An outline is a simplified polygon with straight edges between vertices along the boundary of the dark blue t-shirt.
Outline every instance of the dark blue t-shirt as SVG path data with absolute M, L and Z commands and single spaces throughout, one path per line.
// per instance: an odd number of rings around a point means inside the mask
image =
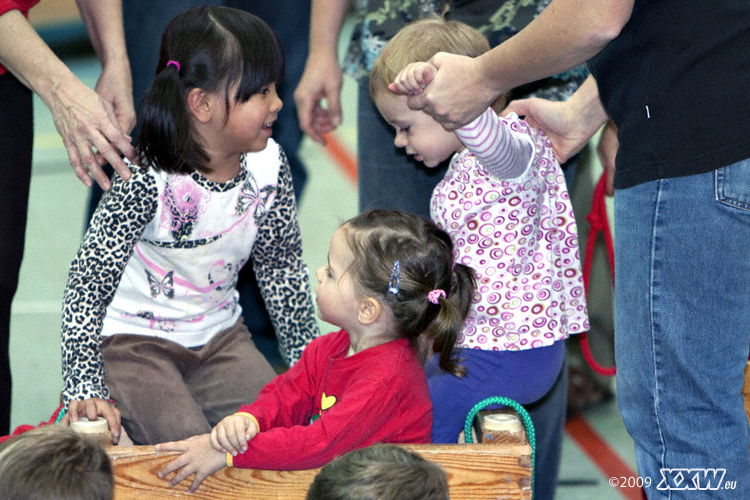
M 618 127 L 620 146 L 617 156 L 615 188 L 623 188 L 658 179 L 705 173 L 750 157 L 750 25 L 750 3 L 746 0 L 635 0 L 632 16 L 619 36 L 588 64 L 597 81 L 603 105 Z

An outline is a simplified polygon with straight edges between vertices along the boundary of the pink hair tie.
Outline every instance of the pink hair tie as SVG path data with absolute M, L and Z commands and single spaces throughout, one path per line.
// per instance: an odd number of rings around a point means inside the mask
M 174 65 L 177 69 L 178 73 L 180 72 L 181 66 L 179 62 L 173 60 L 169 60 L 166 65 L 165 67 L 169 67 L 170 65 Z
M 442 297 L 446 297 L 446 293 L 444 290 L 440 289 L 436 289 L 429 292 L 428 297 L 429 302 L 430 302 L 434 304 L 439 304 L 439 298 Z

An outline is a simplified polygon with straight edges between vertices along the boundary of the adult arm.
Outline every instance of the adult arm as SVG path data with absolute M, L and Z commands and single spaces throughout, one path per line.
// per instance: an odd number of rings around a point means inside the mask
M 574 68 L 597 54 L 612 40 L 617 37 L 629 19 L 633 6 L 633 0 L 553 0 L 536 18 L 517 34 L 488 52 L 476 58 L 439 53 L 429 61 L 439 69 L 423 92 L 408 98 L 410 108 L 425 110 L 450 130 L 463 126 L 481 114 L 499 96 L 515 87 Z
M 112 105 L 118 122 L 123 132 L 129 134 L 135 126 L 136 118 L 133 100 L 132 77 L 129 61 L 126 49 L 121 0 L 77 0 L 77 4 L 93 46 L 102 65 L 102 72 L 97 82 L 95 90 L 104 100 Z
M 134 152 L 129 137 L 119 124 L 113 107 L 94 91 L 85 86 L 44 42 L 19 10 L 10 10 L 0 16 L 0 62 L 25 85 L 37 94 L 51 113 L 57 129 L 63 139 L 71 164 L 77 177 L 88 187 L 92 184 L 91 176 L 106 190 L 112 185 L 102 170 L 92 147 L 125 178 L 129 178 L 130 172 L 121 158 L 121 154 L 133 160 Z M 108 41 L 101 41 L 101 47 L 110 47 L 118 44 L 105 29 L 101 36 Z M 103 16 L 109 15 L 107 9 L 101 7 L 93 9 Z M 119 0 L 110 0 L 120 6 Z M 124 54 L 124 36 L 121 46 Z
M 286 360 L 290 365 L 299 360 L 303 350 L 311 340 L 319 336 L 312 299 L 308 268 L 302 258 L 301 236 L 297 214 L 290 169 L 286 156 L 282 153 L 277 192 L 268 213 L 259 227 L 257 238 L 252 251 L 253 267 L 260 290 Z
M 342 116 L 340 96 L 343 78 L 338 58 L 338 39 L 350 4 L 350 0 L 312 0 L 309 48 L 308 56 L 303 74 L 294 93 L 300 127 L 309 137 L 321 144 L 325 144 L 324 134 L 332 131 L 341 124 Z M 326 99 L 326 108 L 321 102 Z

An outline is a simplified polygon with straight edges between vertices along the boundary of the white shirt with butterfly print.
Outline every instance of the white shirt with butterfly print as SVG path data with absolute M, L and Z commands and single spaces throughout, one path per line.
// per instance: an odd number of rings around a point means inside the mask
M 319 335 L 311 294 L 308 269 L 302 258 L 301 240 L 289 164 L 282 150 L 272 139 L 265 150 L 242 155 L 240 176 L 224 184 L 212 183 L 200 174 L 172 175 L 131 166 L 132 178 L 127 182 L 115 175 L 112 189 L 103 197 L 71 267 L 63 303 L 62 329 L 64 402 L 95 397 L 108 398 L 101 355 L 101 337 L 119 334 L 140 334 L 163 338 L 187 347 L 204 345 L 217 333 L 234 325 L 241 314 L 236 286 L 239 269 L 251 257 L 256 278 L 284 354 L 290 364 L 297 362 L 306 344 Z
M 124 332 L 162 337 L 187 347 L 204 345 L 217 333 L 234 325 L 241 314 L 236 287 L 239 270 L 247 261 L 256 238 L 258 229 L 275 198 L 280 166 L 278 145 L 259 152 L 244 155 L 241 174 L 231 181 L 221 184 L 213 183 L 197 173 L 190 176 L 152 172 L 158 192 L 158 206 L 154 217 L 144 230 L 128 262 L 103 324 L 102 335 L 106 336 Z

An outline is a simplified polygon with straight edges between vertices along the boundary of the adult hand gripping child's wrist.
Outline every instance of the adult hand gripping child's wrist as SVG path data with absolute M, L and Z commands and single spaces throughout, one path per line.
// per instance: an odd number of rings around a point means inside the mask
M 429 63 L 437 69 L 432 78 L 426 85 L 423 92 L 408 96 L 407 102 L 410 109 L 420 109 L 431 115 L 448 130 L 455 130 L 471 122 L 488 108 L 500 93 L 488 86 L 479 59 L 440 52 L 431 58 Z

